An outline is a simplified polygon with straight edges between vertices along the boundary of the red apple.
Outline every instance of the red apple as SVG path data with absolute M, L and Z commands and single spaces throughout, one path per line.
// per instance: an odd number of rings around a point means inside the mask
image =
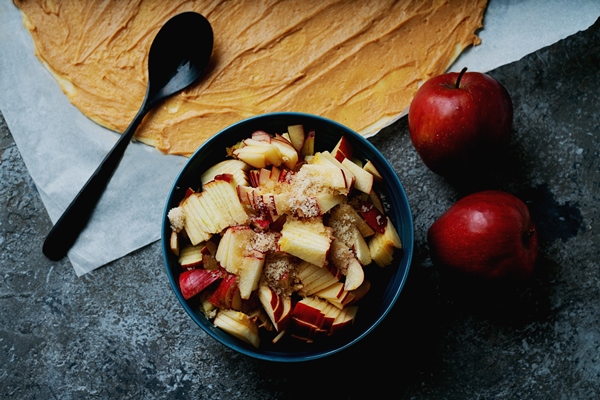
M 512 130 L 513 106 L 509 93 L 501 83 L 486 74 L 475 72 L 465 72 L 466 68 L 459 73 L 450 73 L 439 75 L 425 82 L 417 91 L 409 107 L 408 122 L 411 140 L 422 161 L 435 173 L 446 176 L 477 172 L 488 168 L 502 150 L 507 147 Z
M 468 195 L 457 202 L 432 224 L 428 231 L 428 242 L 433 263 L 480 277 L 490 279 L 508 276 L 524 279 L 532 275 L 538 251 L 538 238 L 535 224 L 526 205 L 514 195 L 502 191 L 490 190 Z

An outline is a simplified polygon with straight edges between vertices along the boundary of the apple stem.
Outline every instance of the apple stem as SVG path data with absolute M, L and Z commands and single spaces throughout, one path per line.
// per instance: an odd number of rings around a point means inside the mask
M 457 80 L 455 88 L 458 89 L 460 84 L 461 79 L 464 74 L 467 70 L 467 67 L 464 67 L 459 74 Z

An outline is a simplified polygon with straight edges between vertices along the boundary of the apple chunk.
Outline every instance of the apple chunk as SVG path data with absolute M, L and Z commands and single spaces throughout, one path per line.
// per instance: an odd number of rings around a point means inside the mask
M 201 245 L 188 245 L 182 248 L 178 259 L 179 263 L 183 269 L 189 269 L 196 268 L 202 265 L 203 258 L 202 249 L 204 247 L 202 243 Z
M 304 157 L 310 156 L 314 155 L 315 132 L 316 131 L 309 131 L 306 135 L 302 148 L 300 151 L 301 156 Z
M 341 276 L 338 270 L 334 267 L 320 267 L 310 263 L 304 262 L 299 265 L 297 269 L 298 274 L 302 287 L 298 292 L 301 295 L 305 297 L 313 295 L 313 294 L 338 282 Z
M 179 237 L 178 233 L 174 230 L 172 230 L 170 235 L 169 242 L 169 247 L 172 252 L 177 256 L 179 256 L 180 252 Z
M 371 192 L 373 186 L 374 178 L 372 174 L 359 166 L 348 158 L 344 158 L 342 162 L 341 162 L 343 166 L 347 168 L 355 177 L 354 187 L 358 190 L 362 192 L 367 194 Z
M 275 134 L 277 135 L 271 140 L 271 144 L 277 148 L 281 154 L 281 158 L 282 162 L 288 169 L 293 170 L 295 167 L 299 159 L 299 155 L 298 152 L 290 142 L 280 135 Z
M 279 332 L 286 330 L 289 324 L 292 307 L 291 297 L 279 294 L 273 289 L 267 285 L 265 284 L 259 286 L 258 295 L 260 302 L 276 330 Z
M 331 152 L 331 153 L 339 162 L 343 162 L 344 159 L 351 159 L 353 155 L 353 148 L 348 139 L 344 136 L 342 136 Z
M 347 290 L 353 290 L 359 287 L 362 283 L 364 279 L 364 272 L 361 264 L 356 258 L 355 254 L 339 239 L 334 239 L 331 244 L 331 249 L 328 258 L 333 265 L 346 276 L 344 288 Z
M 346 192 L 343 194 L 348 194 L 354 185 L 356 178 L 353 173 L 327 151 L 325 151 L 316 153 L 312 159 L 311 164 L 321 165 L 326 166 L 333 166 L 341 169 L 344 175 L 346 183 Z
M 358 211 L 368 225 L 376 232 L 380 233 L 384 233 L 388 221 L 386 217 L 381 210 L 379 210 L 373 203 L 365 202 L 359 202 L 357 206 Z
M 303 125 L 289 125 L 288 128 L 288 133 L 292 144 L 295 149 L 299 152 L 302 150 L 305 140 L 306 135 L 305 134 Z
M 249 185 L 247 173 L 250 169 L 250 165 L 238 159 L 227 159 L 216 164 L 204 172 L 201 176 L 201 182 L 203 185 L 213 180 L 216 176 L 224 174 L 232 174 L 234 187 L 238 185 Z
M 368 160 L 367 161 L 363 167 L 364 170 L 372 174 L 375 180 L 375 181 L 379 182 L 383 181 L 383 178 L 381 174 L 372 161 Z
M 209 298 L 209 302 L 215 306 L 222 309 L 229 309 L 242 310 L 242 302 L 239 289 L 237 282 L 237 276 L 233 274 L 226 274 L 224 278 L 220 281 L 219 285 Z
M 253 291 L 257 289 L 260 279 L 265 260 L 265 254 L 258 251 L 254 250 L 245 255 L 241 264 L 238 268 L 239 283 L 238 284 L 240 291 L 241 299 L 249 299 Z
M 221 275 L 220 271 L 199 269 L 191 269 L 193 270 L 183 271 L 179 277 L 179 286 L 184 299 L 189 299 L 197 295 L 213 283 L 220 279 Z
M 218 233 L 229 226 L 234 225 L 239 225 L 247 223 L 249 218 L 245 210 L 240 201 L 236 190 L 229 181 L 221 179 L 216 179 L 204 185 L 203 191 L 199 193 L 193 193 L 185 199 L 181 206 L 183 212 L 185 216 L 184 228 L 193 245 L 210 239 L 213 234 Z
M 214 321 L 214 325 L 232 335 L 245 342 L 250 344 L 256 348 L 258 348 L 260 344 L 260 340 L 258 332 L 258 327 L 253 319 L 243 312 L 232 310 L 220 309 Z
M 248 256 L 251 250 L 251 244 L 256 234 L 249 226 L 232 226 L 226 230 L 218 245 L 215 257 L 222 267 L 232 274 L 238 274 L 242 264 L 246 261 L 245 257 Z
M 324 266 L 332 238 L 331 228 L 325 227 L 320 219 L 314 218 L 306 221 L 288 218 L 284 224 L 281 232 L 281 236 L 278 242 L 281 250 L 318 266 Z
M 352 306 L 344 309 L 338 314 L 333 323 L 330 329 L 329 334 L 331 336 L 336 334 L 347 329 L 353 324 L 358 310 L 358 306 Z
M 348 189 L 346 176 L 342 168 L 328 164 L 323 165 L 313 164 L 305 164 L 300 169 L 296 175 L 293 182 L 299 185 L 305 183 L 319 184 L 326 188 L 333 189 L 347 195 Z
M 389 219 L 389 217 L 386 217 L 387 221 L 386 227 L 383 233 L 376 233 L 370 240 L 368 244 L 372 259 L 378 266 L 383 267 L 388 265 L 392 262 L 395 249 L 400 249 L 402 246 L 401 240 L 394 226 Z

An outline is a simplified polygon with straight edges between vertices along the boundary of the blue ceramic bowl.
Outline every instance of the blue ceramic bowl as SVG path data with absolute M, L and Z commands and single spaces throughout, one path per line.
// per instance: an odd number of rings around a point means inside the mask
M 373 331 L 392 309 L 407 279 L 413 251 L 414 237 L 412 216 L 406 194 L 393 168 L 373 145 L 357 133 L 335 122 L 315 115 L 285 112 L 261 115 L 241 121 L 221 131 L 206 142 L 193 154 L 177 178 L 168 197 L 164 212 L 162 230 L 162 246 L 167 275 L 175 295 L 189 316 L 209 335 L 226 346 L 241 353 L 258 359 L 281 362 L 296 362 L 318 359 L 347 349 Z M 402 241 L 403 249 L 397 252 L 392 265 L 382 268 L 372 265 L 365 267 L 366 276 L 371 280 L 372 288 L 366 297 L 361 300 L 354 325 L 346 334 L 332 337 L 320 343 L 307 344 L 292 338 L 283 339 L 274 344 L 269 340 L 262 340 L 260 348 L 255 348 L 215 327 L 199 310 L 193 301 L 186 301 L 181 294 L 178 283 L 181 268 L 176 257 L 169 249 L 170 226 L 167 216 L 169 210 L 178 205 L 188 187 L 200 188 L 200 173 L 226 157 L 225 149 L 250 135 L 254 130 L 263 130 L 272 134 L 286 132 L 288 125 L 303 124 L 306 130 L 315 130 L 315 151 L 332 150 L 342 135 L 349 139 L 358 158 L 371 160 L 383 176 L 383 184 L 377 189 L 388 209 L 387 213 L 395 227 Z

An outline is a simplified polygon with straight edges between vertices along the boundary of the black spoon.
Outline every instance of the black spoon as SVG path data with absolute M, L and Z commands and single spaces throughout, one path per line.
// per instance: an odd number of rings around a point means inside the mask
M 200 14 L 193 12 L 185 12 L 175 16 L 165 23 L 156 36 L 151 46 L 148 59 L 148 85 L 145 98 L 139 111 L 131 123 L 99 166 L 56 223 L 46 238 L 43 247 L 43 252 L 49 259 L 57 261 L 65 256 L 87 223 L 98 201 L 111 178 L 136 130 L 143 118 L 157 103 L 189 86 L 197 80 L 206 68 L 209 62 L 213 47 L 213 31 L 208 21 Z

